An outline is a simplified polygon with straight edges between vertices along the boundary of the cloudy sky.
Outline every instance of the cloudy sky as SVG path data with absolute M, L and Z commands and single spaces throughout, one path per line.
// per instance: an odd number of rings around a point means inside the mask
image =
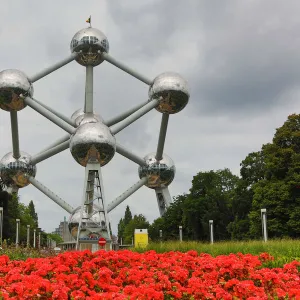
M 183 111 L 170 117 L 165 151 L 175 162 L 177 170 L 176 178 L 169 188 L 172 196 L 188 192 L 193 177 L 197 172 L 229 168 L 238 176 L 240 163 L 250 152 L 259 150 L 262 144 L 271 141 L 276 128 L 280 127 L 290 113 L 299 113 L 300 75 L 300 1 L 254 0 L 237 1 L 193 0 L 178 1 L 168 0 L 61 1 L 58 5 L 50 1 L 15 1 L 1 2 L 0 19 L 0 36 L 1 40 L 0 69 L 20 69 L 30 76 L 68 56 L 70 40 L 77 31 L 87 26 L 85 20 L 92 14 L 92 25 L 105 33 L 109 41 L 111 55 L 152 79 L 164 71 L 176 71 L 189 81 L 191 95 L 189 103 Z M 94 99 L 95 109 L 104 119 L 108 119 L 131 107 L 147 100 L 148 90 L 147 86 L 106 62 L 94 69 Z M 77 109 L 83 107 L 84 97 L 85 68 L 73 62 L 34 84 L 35 98 L 69 116 Z M 37 179 L 73 206 L 80 205 L 83 189 L 84 169 L 73 160 L 71 153 L 67 150 L 37 165 Z M 18 114 L 21 150 L 33 155 L 64 134 L 64 131 L 28 107 Z M 118 142 L 141 156 L 156 150 L 161 117 L 160 113 L 154 110 L 117 135 Z M 103 170 L 106 200 L 110 202 L 138 180 L 137 165 L 117 154 Z M 31 185 L 20 190 L 20 201 L 27 204 L 32 198 L 38 213 L 40 226 L 48 232 L 52 232 L 67 213 Z M 130 206 L 132 213 L 145 215 L 150 222 L 159 216 L 155 192 L 143 187 L 110 213 L 114 234 L 119 219 L 123 216 L 126 204 Z M 10 117 L 8 112 L 0 111 L 0 157 L 11 151 Z

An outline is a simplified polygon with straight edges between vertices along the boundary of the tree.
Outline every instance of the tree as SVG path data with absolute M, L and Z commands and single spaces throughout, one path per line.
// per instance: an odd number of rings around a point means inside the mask
M 136 229 L 148 229 L 150 225 L 146 218 L 141 214 L 137 215 L 134 215 L 133 219 L 125 226 L 124 235 L 124 243 L 126 244 L 130 244 L 134 235 L 135 228 Z
M 35 211 L 35 207 L 33 202 L 32 199 L 29 203 L 28 207 L 29 211 L 29 213 L 31 217 L 34 220 L 34 224 L 35 228 L 38 228 L 38 216 L 36 212 Z
M 132 214 L 128 205 L 126 207 L 124 218 L 124 225 L 126 226 L 132 219 Z
M 267 208 L 268 230 L 269 237 L 281 237 L 285 236 L 296 237 L 300 235 L 300 212 L 299 208 L 300 200 L 300 196 L 297 190 L 300 180 L 300 115 L 293 114 L 289 116 L 286 122 L 281 127 L 277 129 L 272 142 L 262 146 L 262 153 L 264 160 L 264 178 L 253 185 L 253 199 L 251 211 L 249 215 L 250 221 L 250 232 L 253 237 L 257 237 L 261 236 L 261 231 L 260 208 Z

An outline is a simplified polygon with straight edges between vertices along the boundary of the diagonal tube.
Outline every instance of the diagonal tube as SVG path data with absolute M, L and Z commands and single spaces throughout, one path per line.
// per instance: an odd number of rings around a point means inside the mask
M 18 126 L 18 120 L 17 111 L 12 111 L 10 112 L 11 122 L 11 126 L 12 140 L 13 152 L 13 156 L 15 159 L 19 159 L 20 157 L 19 139 Z
M 93 66 L 91 65 L 87 65 L 86 68 L 86 76 L 85 95 L 85 100 L 84 113 L 93 113 Z
M 66 135 L 57 140 L 51 144 L 46 148 L 45 148 L 35 155 L 38 155 L 59 145 L 64 142 L 68 141 L 70 138 L 70 134 L 66 134 Z
M 110 119 L 109 120 L 104 122 L 107 126 L 111 126 L 123 120 L 135 112 L 139 109 L 141 108 L 148 103 L 148 101 L 144 103 L 142 103 L 140 104 L 119 115 Z
M 45 117 L 49 120 L 69 133 L 72 134 L 75 132 L 75 128 L 72 127 L 68 124 L 67 124 L 58 117 L 33 100 L 29 97 L 25 97 L 27 98 L 24 98 L 24 102 L 29 106 Z
M 141 117 L 145 114 L 151 110 L 159 104 L 159 100 L 155 99 L 156 100 L 152 100 L 143 106 L 143 107 L 136 111 L 132 114 L 122 121 L 110 127 L 112 133 L 115 134 L 119 132 Z
M 145 160 L 136 155 L 124 147 L 119 144 L 117 144 L 116 147 L 116 152 L 118 153 L 141 166 L 147 166 Z
M 33 177 L 31 176 L 27 176 L 28 179 L 30 183 L 47 196 L 51 199 L 70 214 L 73 212 L 74 208 L 71 206 L 66 202 L 59 197 Z
M 33 98 L 30 98 L 34 101 L 52 113 L 70 125 L 74 127 L 77 127 L 75 121 L 70 118 L 69 118 L 65 116 L 59 112 L 55 110 L 41 102 Z
M 114 209 L 114 208 L 120 204 L 127 198 L 130 196 L 140 188 L 148 181 L 147 177 L 143 177 L 136 183 L 127 190 L 114 200 L 110 203 L 109 203 L 107 207 L 107 211 L 108 213 Z
M 103 58 L 105 60 L 122 70 L 132 76 L 143 82 L 148 85 L 151 85 L 153 82 L 153 80 L 151 80 L 143 75 L 134 70 L 130 68 L 124 64 L 118 61 L 106 52 L 102 52 L 101 55 Z
M 163 157 L 163 153 L 165 141 L 167 131 L 169 116 L 169 114 L 163 112 L 162 117 L 160 130 L 158 143 L 157 148 L 156 157 L 155 157 L 157 161 L 160 161 Z
M 43 152 L 32 157 L 31 162 L 32 164 L 36 164 L 49 158 L 69 148 L 69 143 L 70 141 L 68 140 L 54 147 Z
M 79 53 L 73 53 L 66 58 L 51 66 L 32 76 L 28 78 L 31 83 L 33 83 L 37 81 L 51 73 L 56 70 L 71 62 L 75 59 L 78 54 Z

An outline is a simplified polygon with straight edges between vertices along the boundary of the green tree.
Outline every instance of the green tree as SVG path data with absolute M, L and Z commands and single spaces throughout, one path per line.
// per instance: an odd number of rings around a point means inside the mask
M 38 216 L 35 210 L 35 207 L 33 202 L 32 199 L 29 203 L 28 207 L 29 211 L 29 213 L 31 217 L 34 221 L 35 225 L 35 228 L 38 228 Z
M 146 218 L 141 214 L 137 215 L 134 215 L 133 219 L 125 226 L 124 235 L 124 242 L 125 244 L 129 244 L 132 242 L 132 238 L 134 235 L 135 228 L 136 229 L 148 229 L 150 225 Z
M 124 225 L 126 226 L 132 219 L 132 214 L 128 205 L 126 207 L 124 218 Z
M 253 237 L 261 237 L 261 229 L 260 208 L 267 208 L 268 230 L 269 237 L 281 237 L 285 236 L 296 237 L 300 235 L 300 212 L 299 208 L 300 200 L 300 196 L 297 192 L 297 187 L 299 187 L 300 177 L 300 115 L 293 114 L 289 116 L 286 122 L 281 127 L 277 129 L 272 142 L 262 146 L 262 154 L 264 158 L 264 178 L 253 185 L 253 199 L 251 211 L 249 215 L 250 221 L 250 232 Z
M 164 218 L 160 217 L 160 218 L 155 219 L 151 225 L 149 226 L 148 231 L 149 237 L 152 241 L 156 241 L 160 240 L 160 230 L 162 230 L 163 235 L 163 239 L 165 239 L 167 233 L 165 230 L 165 223 Z

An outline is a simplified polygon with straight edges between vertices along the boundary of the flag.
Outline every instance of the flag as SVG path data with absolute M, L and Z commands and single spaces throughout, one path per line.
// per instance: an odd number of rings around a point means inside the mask
M 86 20 L 86 24 L 87 23 L 91 24 L 91 16 Z

